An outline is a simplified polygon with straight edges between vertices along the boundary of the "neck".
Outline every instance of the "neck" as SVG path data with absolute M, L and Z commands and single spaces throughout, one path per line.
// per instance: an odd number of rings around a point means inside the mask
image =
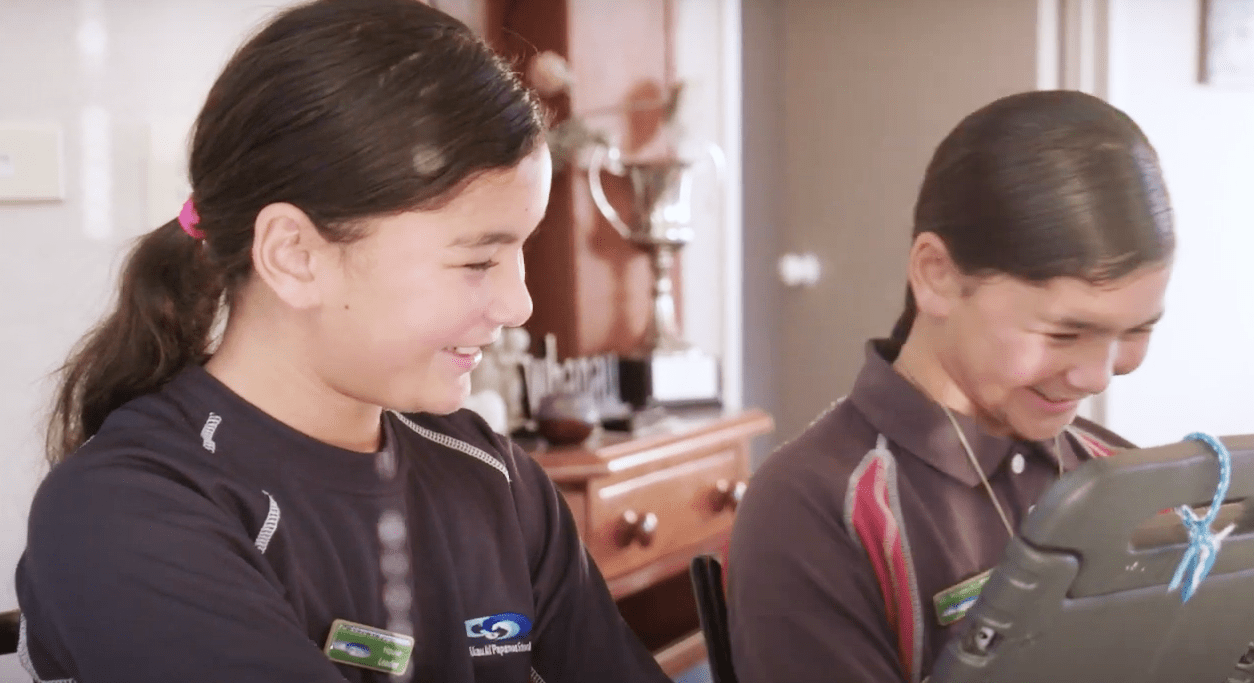
M 292 331 L 296 326 L 282 315 L 251 315 L 246 307 L 233 307 L 220 345 L 205 367 L 209 373 L 242 398 L 277 420 L 314 439 L 344 449 L 366 453 L 375 452 L 381 447 L 381 407 L 363 403 L 336 391 L 315 373 L 301 335 Z
M 959 387 L 945 368 L 932 332 L 917 321 L 893 364 L 893 369 L 927 397 L 954 412 L 976 418 L 985 427 L 975 406 L 969 398 Z

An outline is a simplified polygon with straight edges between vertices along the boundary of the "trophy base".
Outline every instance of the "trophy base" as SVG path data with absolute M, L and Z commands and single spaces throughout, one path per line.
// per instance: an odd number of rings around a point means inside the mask
M 721 374 L 717 359 L 697 349 L 675 352 L 656 352 L 649 356 L 619 359 L 619 380 L 623 400 L 638 409 L 654 407 L 688 407 L 721 405 Z

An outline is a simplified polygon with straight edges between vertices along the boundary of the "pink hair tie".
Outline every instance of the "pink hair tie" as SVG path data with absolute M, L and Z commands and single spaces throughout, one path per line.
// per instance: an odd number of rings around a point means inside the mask
M 198 240 L 205 238 L 204 232 L 196 228 L 200 218 L 190 197 L 183 206 L 178 216 L 178 221 L 183 230 L 191 237 Z

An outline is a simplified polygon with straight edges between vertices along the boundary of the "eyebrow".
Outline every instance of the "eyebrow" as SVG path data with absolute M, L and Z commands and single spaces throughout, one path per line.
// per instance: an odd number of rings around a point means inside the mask
M 459 237 L 450 243 L 448 247 L 477 248 L 490 246 L 514 244 L 520 240 L 519 236 L 515 233 L 504 231 L 491 231 L 477 234 Z
M 1083 332 L 1108 332 L 1115 331 L 1108 327 L 1089 321 L 1071 318 L 1063 318 L 1054 322 L 1054 324 L 1070 331 Z M 1163 312 L 1160 312 L 1147 321 L 1129 328 L 1131 330 L 1137 330 L 1153 326 L 1159 322 L 1163 316 Z

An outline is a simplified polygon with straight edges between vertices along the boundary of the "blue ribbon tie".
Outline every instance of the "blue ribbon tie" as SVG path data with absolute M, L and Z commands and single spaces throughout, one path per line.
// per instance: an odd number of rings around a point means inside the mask
M 1211 527 L 1227 494 L 1231 477 L 1231 456 L 1226 447 L 1216 437 L 1198 432 L 1187 435 L 1184 440 L 1201 441 L 1212 449 L 1218 457 L 1220 466 L 1219 481 L 1209 509 L 1200 519 L 1190 505 L 1183 505 L 1176 509 L 1188 533 L 1189 543 L 1169 585 L 1169 591 L 1174 591 L 1183 584 L 1182 602 L 1187 602 L 1212 569 L 1222 543 L 1233 530 L 1236 524 L 1231 524 L 1217 533 L 1212 531 Z

